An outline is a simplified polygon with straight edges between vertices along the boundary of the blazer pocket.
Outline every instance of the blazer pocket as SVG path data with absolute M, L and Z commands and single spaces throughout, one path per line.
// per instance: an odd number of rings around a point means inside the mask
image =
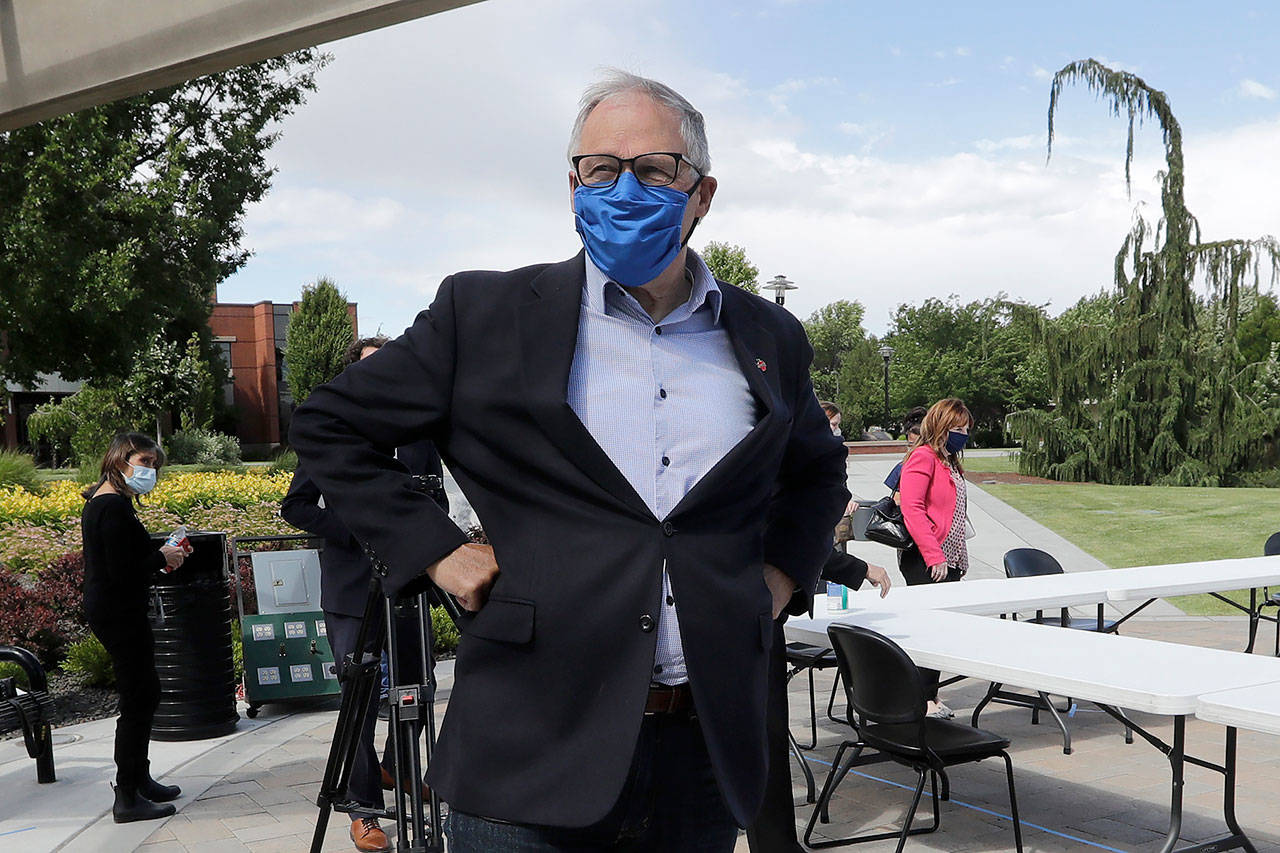
M 762 650 L 769 651 L 772 645 L 774 636 L 774 620 L 770 611 L 759 615 L 760 646 Z
M 521 599 L 501 597 L 490 597 L 485 604 L 465 628 L 466 634 L 484 639 L 515 644 L 526 644 L 532 640 L 535 621 L 535 606 L 533 602 Z

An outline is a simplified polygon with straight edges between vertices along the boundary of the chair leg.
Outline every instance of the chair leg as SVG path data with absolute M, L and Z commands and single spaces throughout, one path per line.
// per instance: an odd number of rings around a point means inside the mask
M 856 744 L 847 761 L 841 766 L 837 765 L 834 769 L 837 771 L 833 785 L 833 790 L 841 784 L 852 768 L 860 756 L 864 748 L 862 744 Z M 825 824 L 830 822 L 829 813 L 829 800 L 822 810 L 820 821 Z
M 816 747 L 817 736 L 816 727 L 816 690 L 815 683 L 814 668 L 810 667 L 808 673 L 809 695 L 809 700 L 811 716 L 811 737 L 810 744 L 806 749 L 812 749 Z
M 797 761 L 805 777 L 806 783 L 806 802 L 811 803 L 815 801 L 815 780 L 811 769 L 801 753 L 801 749 L 795 739 L 789 728 L 787 732 L 790 750 Z
M 914 791 L 913 798 L 905 817 L 896 849 L 896 853 L 901 853 L 911 832 L 911 826 L 920 801 L 926 780 L 926 771 L 922 768 L 919 772 L 919 781 Z
M 950 801 L 950 786 L 949 777 L 944 768 L 940 773 L 942 784 L 942 792 L 941 799 L 945 801 Z
M 1015 837 L 1015 842 L 1017 853 L 1022 853 L 1023 848 L 1019 814 L 1017 804 L 1012 762 L 1008 753 L 1002 751 L 1001 754 L 1005 762 L 1007 775 L 1012 819 Z
M 834 782 L 845 752 L 852 745 L 847 740 L 839 747 L 818 799 L 808 821 L 804 835 L 804 844 L 809 847 L 833 845 L 815 845 L 811 840 L 812 833 L 820 815 L 825 813 L 835 787 Z
M 834 706 L 841 683 L 841 678 L 839 670 L 837 668 L 835 677 L 829 698 L 827 710 L 828 719 L 837 724 L 843 724 L 848 721 L 835 718 L 833 712 Z M 1280 631 L 1280 626 L 1277 630 Z M 1280 651 L 1277 655 L 1280 656 Z

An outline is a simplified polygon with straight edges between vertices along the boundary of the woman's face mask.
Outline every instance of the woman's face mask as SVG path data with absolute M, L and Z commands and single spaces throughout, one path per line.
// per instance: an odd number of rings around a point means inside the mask
M 140 464 L 132 464 L 133 473 L 125 477 L 124 481 L 128 488 L 136 494 L 140 495 L 149 493 L 155 486 L 157 481 L 157 470 Z

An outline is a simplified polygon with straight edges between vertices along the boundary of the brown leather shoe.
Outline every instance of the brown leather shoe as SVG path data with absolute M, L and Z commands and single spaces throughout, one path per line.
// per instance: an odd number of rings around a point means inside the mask
M 356 849 L 365 853 L 388 853 L 390 846 L 387 838 L 380 826 L 376 817 L 366 817 L 353 820 L 350 831 L 350 835 L 355 845 Z
M 383 790 L 388 791 L 394 790 L 394 779 L 385 767 L 380 767 L 381 775 L 381 782 Z M 422 786 L 422 795 L 424 803 L 430 799 L 430 788 L 424 783 Z M 402 788 L 407 792 L 409 785 L 407 780 L 402 784 Z

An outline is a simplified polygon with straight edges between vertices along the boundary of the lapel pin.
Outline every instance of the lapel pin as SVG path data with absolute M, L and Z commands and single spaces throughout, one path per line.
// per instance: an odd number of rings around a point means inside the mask
M 755 365 L 762 373 L 767 371 L 767 365 L 765 361 L 761 359 L 756 359 Z

